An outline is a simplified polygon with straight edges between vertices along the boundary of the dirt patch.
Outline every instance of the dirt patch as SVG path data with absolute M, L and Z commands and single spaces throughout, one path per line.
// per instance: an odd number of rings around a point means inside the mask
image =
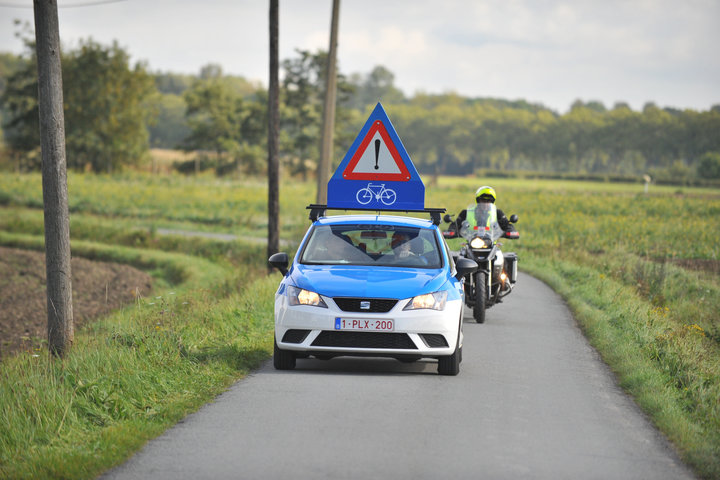
M 672 259 L 672 263 L 686 269 L 691 270 L 696 270 L 708 272 L 716 274 L 720 274 L 720 260 L 704 259 Z
M 17 351 L 38 348 L 46 341 L 47 320 L 45 254 L 40 252 L 0 247 L 0 358 Z M 92 261 L 81 258 L 72 258 L 73 314 L 75 328 L 134 301 L 137 295 L 147 296 L 151 288 L 151 277 L 146 273 L 126 265 Z

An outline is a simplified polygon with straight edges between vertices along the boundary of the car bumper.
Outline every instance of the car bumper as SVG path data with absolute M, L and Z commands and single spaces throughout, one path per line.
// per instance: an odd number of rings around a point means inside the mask
M 462 346 L 461 316 L 462 300 L 448 301 L 443 311 L 425 309 L 403 311 L 409 299 L 400 300 L 388 313 L 347 312 L 340 309 L 331 298 L 322 296 L 328 308 L 296 305 L 290 306 L 286 295 L 278 294 L 275 300 L 275 335 L 278 348 L 303 353 L 332 356 L 348 355 L 353 356 L 424 357 L 435 357 L 451 355 L 458 346 Z M 356 320 L 393 320 L 393 331 L 341 330 L 335 328 L 339 319 Z

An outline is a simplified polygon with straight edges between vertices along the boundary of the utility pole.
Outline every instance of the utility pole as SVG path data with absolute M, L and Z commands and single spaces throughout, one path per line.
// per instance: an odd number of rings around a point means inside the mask
M 279 251 L 279 160 L 278 156 L 279 146 L 279 52 L 278 46 L 279 30 L 278 0 L 270 0 L 269 23 L 270 48 L 269 59 L 268 122 L 268 238 L 267 253 L 268 257 Z M 267 266 L 270 271 L 273 267 Z
M 74 340 L 69 222 L 62 81 L 57 0 L 34 0 L 34 9 L 38 72 L 38 86 L 39 117 L 42 158 L 42 176 L 44 211 L 48 325 L 48 348 L 53 355 L 61 357 L 68 352 Z
M 336 95 L 336 63 L 339 8 L 340 0 L 333 0 L 330 42 L 328 54 L 326 76 L 326 89 L 324 102 L 323 121 L 323 126 L 320 163 L 318 167 L 317 180 L 318 181 L 316 203 L 321 204 L 327 204 L 327 185 L 329 180 L 333 145 L 333 140 L 335 117 Z

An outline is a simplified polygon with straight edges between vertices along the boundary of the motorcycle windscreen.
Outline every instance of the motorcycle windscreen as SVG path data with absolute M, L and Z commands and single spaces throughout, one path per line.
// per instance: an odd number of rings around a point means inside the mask
M 489 230 L 485 227 L 491 227 L 489 228 L 493 242 L 500 238 L 502 236 L 503 232 L 497 220 L 497 209 L 495 205 L 491 203 L 478 203 L 474 209 L 476 224 L 479 230 Z

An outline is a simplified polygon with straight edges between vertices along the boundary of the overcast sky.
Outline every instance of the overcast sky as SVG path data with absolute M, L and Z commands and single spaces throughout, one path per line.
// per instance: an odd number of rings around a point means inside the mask
M 637 111 L 650 100 L 663 107 L 706 110 L 720 102 L 720 0 L 341 0 L 338 55 L 339 67 L 343 73 L 368 73 L 375 65 L 383 65 L 395 74 L 395 84 L 407 94 L 455 92 L 469 97 L 491 97 L 540 103 L 562 113 L 577 99 L 602 101 L 607 108 L 624 101 Z M 107 46 L 115 39 L 135 60 L 145 61 L 151 70 L 196 74 L 206 63 L 220 63 L 225 73 L 241 75 L 268 84 L 268 0 L 59 0 L 60 36 L 66 49 L 89 37 Z M 280 0 L 280 59 L 295 56 L 295 49 L 328 50 L 332 0 Z M 22 44 L 15 36 L 14 18 L 32 22 L 32 0 L 0 0 L 0 51 L 22 52 Z

